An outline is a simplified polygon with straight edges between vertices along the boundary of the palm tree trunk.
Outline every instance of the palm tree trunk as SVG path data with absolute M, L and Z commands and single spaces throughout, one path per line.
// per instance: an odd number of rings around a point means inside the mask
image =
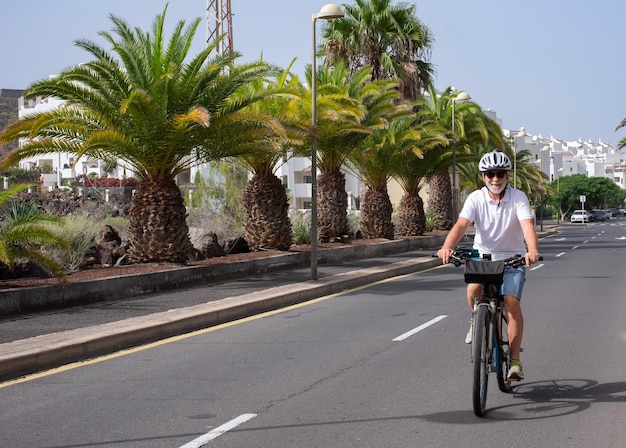
M 139 263 L 152 262 L 161 262 L 186 263 L 193 255 L 193 247 L 189 238 L 189 231 L 186 219 L 186 211 L 181 193 L 174 180 L 145 180 L 140 183 L 132 199 L 129 211 L 129 234 L 131 246 L 129 250 L 130 261 Z
M 244 211 L 244 236 L 251 250 L 267 249 L 288 250 L 292 243 L 292 235 L 291 224 L 288 213 L 289 205 L 284 185 L 274 174 L 255 174 L 248 182 L 243 192 L 242 200 Z
M 422 198 L 416 193 L 412 193 L 406 192 L 402 198 L 399 205 L 397 215 L 397 234 L 400 236 L 418 236 L 424 234 L 426 226 L 426 219 L 424 211 L 424 204 Z
M 450 176 L 447 170 L 434 176 L 429 183 L 430 187 L 429 204 L 429 211 L 439 216 L 442 221 L 442 229 L 446 230 L 451 229 L 453 224 L 452 211 L 452 193 Z
M 363 203 L 361 209 L 361 230 L 365 238 L 369 239 L 380 238 L 394 239 L 394 226 L 392 222 L 392 216 L 393 208 L 387 190 L 386 186 L 379 189 L 374 189 L 368 188 L 364 195 Z
M 327 172 L 321 172 L 318 178 L 318 219 L 319 241 L 325 242 L 341 241 L 349 237 L 349 228 L 347 214 L 347 193 L 345 187 L 345 174 L 339 170 Z

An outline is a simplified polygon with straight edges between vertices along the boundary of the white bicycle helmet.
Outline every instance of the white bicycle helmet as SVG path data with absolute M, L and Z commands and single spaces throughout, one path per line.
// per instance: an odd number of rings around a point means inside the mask
M 485 154 L 480 160 L 478 166 L 480 172 L 485 172 L 491 170 L 504 170 L 508 171 L 512 169 L 511 162 L 507 155 L 501 152 L 497 151 L 493 151 Z

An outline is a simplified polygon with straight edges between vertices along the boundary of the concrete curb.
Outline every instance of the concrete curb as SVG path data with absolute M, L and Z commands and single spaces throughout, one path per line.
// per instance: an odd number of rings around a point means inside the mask
M 177 289 L 203 286 L 216 282 L 289 268 L 306 267 L 310 262 L 310 252 L 291 252 L 268 257 L 220 265 L 178 267 L 149 274 L 126 275 L 90 281 L 48 285 L 40 287 L 7 289 L 0 291 L 0 315 L 5 316 L 24 314 L 35 311 L 67 307 L 162 292 Z M 378 244 L 345 246 L 333 249 L 319 249 L 318 254 L 318 263 L 325 264 L 356 259 L 374 258 L 387 255 L 439 247 L 445 239 L 444 235 L 390 240 L 381 240 Z
M 0 380 L 4 381 L 25 375 L 50 369 L 73 362 L 84 360 L 116 351 L 145 344 L 173 336 L 216 325 L 271 310 L 276 309 L 397 276 L 413 273 L 439 265 L 440 260 L 429 257 L 421 257 L 381 267 L 375 267 L 341 274 L 315 281 L 307 281 L 189 307 L 85 328 L 31 338 L 0 345 Z

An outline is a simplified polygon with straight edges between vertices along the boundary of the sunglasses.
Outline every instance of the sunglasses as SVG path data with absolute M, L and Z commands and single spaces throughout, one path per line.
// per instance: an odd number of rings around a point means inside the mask
M 491 171 L 487 171 L 489 172 L 485 172 L 484 175 L 491 179 L 495 176 L 500 179 L 504 178 L 507 173 L 506 171 L 497 171 L 495 172 Z

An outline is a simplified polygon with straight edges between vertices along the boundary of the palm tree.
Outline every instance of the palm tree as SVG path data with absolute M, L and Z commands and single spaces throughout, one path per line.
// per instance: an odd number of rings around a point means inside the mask
M 626 147 L 626 138 L 622 138 L 618 143 L 618 148 L 620 149 L 624 149 L 622 148 Z M 615 129 L 615 133 L 616 132 L 621 128 L 625 126 L 626 126 L 626 118 L 624 118 L 617 126 Z
M 278 164 L 287 160 L 292 145 L 301 145 L 307 134 L 308 125 L 303 125 L 291 110 L 293 102 L 298 100 L 303 92 L 303 88 L 298 78 L 290 74 L 291 66 L 276 75 L 272 82 L 258 81 L 251 83 L 250 88 L 275 91 L 276 95 L 258 102 L 249 107 L 257 113 L 266 115 L 276 120 L 276 124 L 272 132 L 262 127 L 256 138 L 250 140 L 249 145 L 253 150 L 235 159 L 253 174 L 248 181 L 242 196 L 244 211 L 244 236 L 251 250 L 267 249 L 288 250 L 292 243 L 292 231 L 289 216 L 289 203 L 286 190 L 280 179 L 274 173 Z
M 406 3 L 392 4 L 392 0 L 356 0 L 353 5 L 344 5 L 345 18 L 329 21 L 323 31 L 323 36 L 327 43 L 324 50 L 327 65 L 334 65 L 342 61 L 349 69 L 352 75 L 364 67 L 371 67 L 371 80 L 399 79 L 401 97 L 408 100 L 416 100 L 431 81 L 434 70 L 429 62 L 431 47 L 433 41 L 430 30 L 415 16 L 416 6 Z
M 58 262 L 41 249 L 45 247 L 68 248 L 68 243 L 52 231 L 51 226 L 59 226 L 63 224 L 63 220 L 56 216 L 43 213 L 31 202 L 19 202 L 14 198 L 18 193 L 33 185 L 23 184 L 7 190 L 0 191 L 0 206 L 3 210 L 0 226 L 0 261 L 13 270 L 17 259 L 22 258 L 28 259 L 47 270 L 53 275 L 59 278 L 64 276 L 62 268 Z
M 403 151 L 402 162 L 397 166 L 393 176 L 405 192 L 399 204 L 396 218 L 397 222 L 396 231 L 397 236 L 417 236 L 425 233 L 426 221 L 423 198 L 419 194 L 424 185 L 433 175 L 441 170 L 443 164 L 440 151 L 436 150 L 447 144 L 447 131 L 433 120 L 424 117 L 418 119 L 411 137 L 410 145 Z
M 442 218 L 443 228 L 448 229 L 452 227 L 452 189 L 448 170 L 452 164 L 452 156 L 453 144 L 456 155 L 457 163 L 461 163 L 465 154 L 470 154 L 469 160 L 472 160 L 470 147 L 481 144 L 492 148 L 502 150 L 507 147 L 500 127 L 482 111 L 479 105 L 471 101 L 467 101 L 456 104 L 454 117 L 455 135 L 452 135 L 452 104 L 457 94 L 449 87 L 439 95 L 435 92 L 434 86 L 430 84 L 428 97 L 419 102 L 419 113 L 428 117 L 449 130 L 450 139 L 446 145 L 439 148 L 441 156 L 447 163 L 442 165 L 444 169 L 435 175 L 430 182 L 429 209 Z
M 201 18 L 186 26 L 184 21 L 178 22 L 169 40 L 165 39 L 164 26 L 166 9 L 155 19 L 151 33 L 131 28 L 121 19 L 111 15 L 113 34 L 106 32 L 99 33 L 111 46 L 117 58 L 95 43 L 85 40 L 76 40 L 76 45 L 90 53 L 95 60 L 66 70 L 56 77 L 34 83 L 23 94 L 28 97 L 49 96 L 66 101 L 67 106 L 51 111 L 30 115 L 9 126 L 0 137 L 0 142 L 14 141 L 24 137 L 31 140 L 11 153 L 1 162 L 5 168 L 25 158 L 57 152 L 63 152 L 100 159 L 109 162 L 124 161 L 141 181 L 129 209 L 130 260 L 137 262 L 167 262 L 186 263 L 192 252 L 183 200 L 175 181 L 178 174 L 199 163 L 237 154 L 247 140 L 247 133 L 265 125 L 264 120 L 243 109 L 260 98 L 258 91 L 253 94 L 242 90 L 250 81 L 264 77 L 272 69 L 265 63 L 233 65 L 238 53 L 211 56 L 218 43 L 214 43 L 185 63 Z
M 407 161 L 422 154 L 420 146 L 424 132 L 416 123 L 416 119 L 407 103 L 397 107 L 395 114 L 390 116 L 389 126 L 377 130 L 360 145 L 364 150 L 353 153 L 351 159 L 351 165 L 366 187 L 361 207 L 361 230 L 366 238 L 393 238 L 395 233 L 392 218 L 393 208 L 387 190 L 388 181 L 394 177 L 406 167 Z
M 391 101 L 396 95 L 393 91 L 393 83 L 383 82 L 370 83 L 370 73 L 368 68 L 362 69 L 349 79 L 347 70 L 341 63 L 332 69 L 324 68 L 317 71 L 317 99 L 318 111 L 317 128 L 312 132 L 317 132 L 317 166 L 319 170 L 317 196 L 319 237 L 320 241 L 340 241 L 349 234 L 347 211 L 347 193 L 345 187 L 345 175 L 342 171 L 351 151 L 376 128 L 385 125 L 385 116 L 393 107 Z M 297 113 L 301 118 L 310 120 L 311 69 L 309 65 L 306 72 L 309 90 L 299 103 Z M 310 154 L 310 139 L 297 149 L 300 154 Z
M 525 193 L 531 201 L 539 199 L 547 193 L 546 185 L 549 180 L 546 174 L 541 171 L 540 166 L 538 166 L 530 150 L 524 150 L 517 153 L 517 187 Z

